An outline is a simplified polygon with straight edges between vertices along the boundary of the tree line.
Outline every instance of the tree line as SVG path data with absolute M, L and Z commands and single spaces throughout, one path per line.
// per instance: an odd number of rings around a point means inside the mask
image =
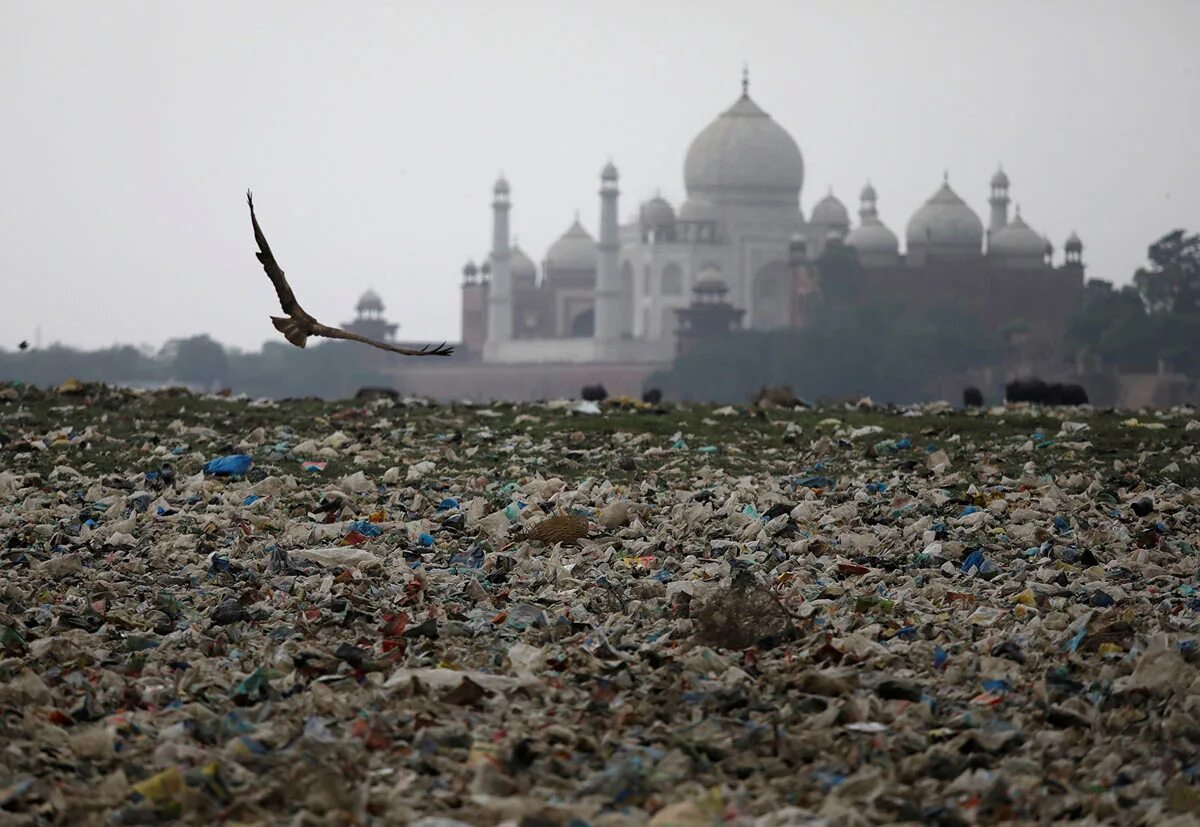
M 361 347 L 341 342 L 321 342 L 300 350 L 286 343 L 268 342 L 256 353 L 228 349 L 205 334 L 171 341 L 156 353 L 124 345 L 89 352 L 60 345 L 20 352 L 0 350 L 0 380 L 19 381 L 39 386 L 54 386 L 70 378 L 142 387 L 185 385 L 196 390 L 213 391 L 226 388 L 255 397 L 280 398 L 314 396 L 337 399 L 352 396 L 358 388 L 371 385 L 392 385 L 395 381 L 372 365 L 371 355 Z
M 862 269 L 852 246 L 828 247 L 813 268 L 821 295 L 821 307 L 806 327 L 766 332 L 747 330 L 705 343 L 676 359 L 671 368 L 656 374 L 648 381 L 676 398 L 742 402 L 763 385 L 788 384 L 807 399 L 872 397 L 877 400 L 901 403 L 932 399 L 939 379 L 1001 363 L 1013 345 L 1014 333 L 1028 332 L 1030 325 L 1019 320 L 993 332 L 973 321 L 963 308 L 935 300 L 917 313 L 898 313 L 879 298 L 864 297 Z M 1098 356 L 1104 365 L 1129 372 L 1154 372 L 1160 365 L 1200 380 L 1200 236 L 1176 229 L 1148 247 L 1148 264 L 1137 271 L 1131 284 L 1118 288 L 1103 279 L 1086 282 L 1080 305 L 1069 320 L 1062 348 L 1064 374 L 1074 366 L 1077 356 Z
M 819 311 L 805 328 L 765 332 L 745 330 L 703 344 L 648 380 L 674 398 L 742 402 L 762 385 L 789 384 L 809 399 L 869 396 L 882 401 L 907 402 L 929 398 L 938 379 L 1001 362 L 1008 346 L 1004 331 L 989 331 L 956 306 L 930 304 L 917 313 L 898 313 L 881 299 L 863 299 L 862 269 L 852 246 L 831 246 L 816 263 L 815 273 L 823 300 Z M 70 378 L 142 386 L 181 384 L 204 390 L 224 388 L 258 397 L 347 397 L 363 386 L 395 384 L 368 350 L 341 342 L 323 342 L 302 350 L 281 342 L 269 342 L 257 353 L 227 349 L 206 334 L 172 341 L 157 352 L 124 345 L 88 352 L 60 345 L 25 351 L 0 349 L 0 379 L 49 386 Z M 1154 372 L 1161 366 L 1200 380 L 1200 236 L 1176 229 L 1149 246 L 1146 265 L 1135 272 L 1132 283 L 1118 288 L 1105 280 L 1089 280 L 1066 330 L 1064 370 L 1079 356 L 1099 358 L 1103 364 L 1129 372 Z
M 1200 234 L 1187 235 L 1184 230 L 1175 230 L 1148 247 L 1148 265 L 1138 269 L 1131 283 L 1118 288 L 1108 281 L 1091 279 L 1085 286 L 1082 301 L 1068 328 L 1068 339 L 1077 355 L 1098 357 L 1106 364 L 1131 372 L 1154 372 L 1161 364 L 1166 369 L 1196 379 L 1200 378 Z

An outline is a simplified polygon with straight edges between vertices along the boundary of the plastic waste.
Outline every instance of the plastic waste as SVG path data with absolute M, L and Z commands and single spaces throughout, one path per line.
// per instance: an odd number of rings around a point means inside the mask
M 885 407 L 865 401 L 813 409 L 673 405 L 653 410 L 614 396 L 589 419 L 573 418 L 573 399 L 521 406 L 407 400 L 252 403 L 85 385 L 81 396 L 0 384 L 0 730 L 10 744 L 0 776 L 0 812 L 14 824 L 252 823 L 597 825 L 694 824 L 789 827 L 801 824 L 1182 823 L 1196 803 L 1187 751 L 1200 675 L 1197 565 L 1200 501 L 1194 409 L 1062 412 L 1002 405 L 965 414 L 935 404 Z M 241 474 L 205 470 L 230 455 L 253 458 Z
M 204 464 L 203 470 L 207 474 L 218 476 L 237 476 L 244 475 L 253 465 L 253 458 L 244 454 L 217 457 Z

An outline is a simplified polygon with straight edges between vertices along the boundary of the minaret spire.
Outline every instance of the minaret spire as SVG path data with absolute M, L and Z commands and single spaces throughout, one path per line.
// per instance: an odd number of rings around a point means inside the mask
M 743 64 L 742 79 L 741 83 L 742 87 L 742 96 L 748 97 L 749 78 L 748 69 L 748 65 L 745 61 Z
M 597 246 L 597 274 L 595 286 L 594 313 L 594 339 L 610 343 L 620 338 L 622 324 L 620 302 L 618 201 L 618 172 L 610 160 L 601 172 L 599 236 Z
M 998 167 L 996 173 L 992 176 L 990 184 L 991 191 L 989 202 L 991 209 L 991 214 L 989 222 L 989 233 L 998 230 L 1008 225 L 1009 181 L 1007 174 L 1003 171 L 1002 167 Z
M 486 311 L 487 317 L 486 340 L 484 344 L 485 360 L 498 361 L 501 343 L 512 339 L 512 309 L 510 255 L 511 246 L 515 246 L 515 238 L 510 245 L 510 186 L 502 172 L 493 189 L 493 231 L 491 279 Z

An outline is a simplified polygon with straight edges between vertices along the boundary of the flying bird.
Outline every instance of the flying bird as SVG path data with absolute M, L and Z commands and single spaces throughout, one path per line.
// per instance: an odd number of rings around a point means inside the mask
M 274 327 L 281 332 L 290 343 L 303 349 L 309 336 L 356 341 L 399 354 L 414 356 L 449 356 L 454 350 L 444 343 L 436 347 L 428 346 L 418 349 L 400 347 L 320 323 L 300 306 L 282 270 L 276 261 L 256 218 L 251 192 L 247 190 L 247 196 L 255 238 L 259 249 L 256 256 L 273 285 L 286 317 L 271 317 Z
M 23 352 L 29 349 L 30 346 L 27 340 L 22 340 L 18 346 L 19 350 Z

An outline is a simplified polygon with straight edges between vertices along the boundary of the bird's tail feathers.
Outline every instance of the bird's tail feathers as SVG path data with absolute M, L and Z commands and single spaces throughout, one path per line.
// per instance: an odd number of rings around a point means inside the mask
M 307 331 L 303 327 L 300 322 L 290 317 L 276 317 L 272 316 L 271 319 L 275 328 L 282 333 L 290 343 L 300 348 L 305 348 L 308 335 Z

